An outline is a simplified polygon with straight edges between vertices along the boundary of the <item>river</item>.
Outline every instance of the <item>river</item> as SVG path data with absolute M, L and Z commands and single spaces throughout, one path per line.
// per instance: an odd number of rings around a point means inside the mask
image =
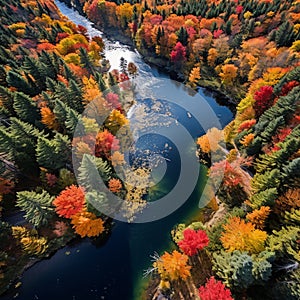
M 151 222 L 138 224 L 138 223 L 131 224 L 115 221 L 109 238 L 101 244 L 96 244 L 87 239 L 74 242 L 58 251 L 50 258 L 36 264 L 25 272 L 21 280 L 22 284 L 19 288 L 0 298 L 4 300 L 12 299 L 16 295 L 15 299 L 24 300 L 94 300 L 98 299 L 119 300 L 138 300 L 142 287 L 143 282 L 142 277 L 143 271 L 151 265 L 150 257 L 155 251 L 160 253 L 164 250 L 172 249 L 173 245 L 171 241 L 170 232 L 176 223 L 195 221 L 199 212 L 198 202 L 206 178 L 205 170 L 201 167 L 196 187 L 188 200 L 178 209 L 163 219 Z M 98 30 L 94 28 L 92 23 L 82 16 L 62 3 L 56 2 L 62 13 L 75 23 L 86 27 L 90 36 L 103 36 L 105 44 L 105 56 L 110 62 L 113 69 L 119 67 L 120 58 L 124 57 L 128 62 L 134 62 L 138 68 L 138 80 L 145 82 L 151 82 L 154 78 L 163 80 L 168 88 L 182 97 L 190 97 L 179 84 L 170 80 L 167 74 L 145 63 L 138 52 L 119 42 L 115 42 L 108 39 Z M 212 108 L 223 127 L 232 120 L 233 116 L 228 108 L 217 103 L 213 96 L 204 89 L 200 89 L 198 93 Z M 178 171 L 180 167 L 176 151 L 170 157 L 171 162 L 168 166 L 169 170 L 166 174 L 167 179 L 164 184 L 167 190 L 171 188 L 178 178 Z M 180 119 L 188 128 L 193 139 L 201 134 L 201 128 L 186 117 Z M 155 136 L 148 135 L 148 143 L 155 143 Z M 201 102 L 197 106 L 201 108 Z

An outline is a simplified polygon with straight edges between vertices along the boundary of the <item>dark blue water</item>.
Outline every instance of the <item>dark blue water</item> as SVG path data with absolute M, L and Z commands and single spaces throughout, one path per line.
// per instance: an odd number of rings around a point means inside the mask
M 106 241 L 99 246 L 88 239 L 78 241 L 60 250 L 49 259 L 39 262 L 25 272 L 21 280 L 22 284 L 19 288 L 0 298 L 4 300 L 13 299 L 14 294 L 18 300 L 94 300 L 98 299 L 121 300 L 139 299 L 140 288 L 143 271 L 151 265 L 150 257 L 155 251 L 159 253 L 172 247 L 170 232 L 177 223 L 190 222 L 197 219 L 199 211 L 198 203 L 206 178 L 206 170 L 201 167 L 199 173 L 198 181 L 189 199 L 176 211 L 164 218 L 154 222 L 138 224 L 129 224 L 115 221 L 110 235 Z M 155 147 L 160 148 L 167 143 L 173 148 L 167 153 L 168 163 L 168 168 L 164 177 L 155 188 L 154 195 L 167 193 L 172 189 L 178 179 L 181 168 L 177 152 L 172 142 L 158 137 L 154 134 L 149 134 L 139 140 L 139 148 Z M 154 78 L 167 80 L 167 75 L 144 63 L 139 54 L 128 47 L 119 43 L 114 43 L 106 39 L 106 56 L 111 60 L 113 68 L 117 67 L 121 56 L 135 63 L 139 69 L 139 76 L 142 81 L 148 81 Z M 199 117 L 189 116 L 179 108 L 174 108 L 172 113 L 189 131 L 191 137 L 195 138 L 203 133 L 203 129 L 199 123 Z M 208 95 L 202 88 L 200 92 L 217 116 L 222 127 L 231 121 L 233 116 L 229 109 L 218 104 L 212 95 Z M 87 26 L 90 35 L 103 35 L 99 31 L 93 28 L 91 23 L 76 12 L 71 10 L 59 2 L 59 7 L 73 22 Z M 195 156 L 193 145 L 186 145 L 187 155 Z M 169 82 L 170 90 L 180 83 Z M 198 105 L 200 111 L 202 106 L 200 101 Z

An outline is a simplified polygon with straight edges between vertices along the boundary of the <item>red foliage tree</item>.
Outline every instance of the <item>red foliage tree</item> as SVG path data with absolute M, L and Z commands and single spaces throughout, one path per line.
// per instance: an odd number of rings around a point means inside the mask
M 237 14 L 241 14 L 243 11 L 243 6 L 239 5 L 236 7 L 236 12 Z
M 220 37 L 223 32 L 223 30 L 219 29 L 215 30 L 213 33 L 213 37 L 216 39 Z
M 68 33 L 64 32 L 60 33 L 58 33 L 56 37 L 56 41 L 58 44 L 61 40 L 70 36 Z
M 109 93 L 105 96 L 105 98 L 111 108 L 120 109 L 121 107 L 121 105 L 119 101 L 119 96 L 116 94 L 111 92 Z
M 82 211 L 83 208 L 85 203 L 85 195 L 83 189 L 74 185 L 71 185 L 64 190 L 57 196 L 53 202 L 54 207 L 55 205 L 55 210 L 58 215 L 62 217 L 69 218 L 70 218 L 74 215 Z
M 111 152 L 119 150 L 119 140 L 112 134 L 106 129 L 102 132 L 99 132 L 96 137 L 95 152 L 95 156 L 98 157 L 104 157 L 108 158 L 111 156 Z
M 255 100 L 254 107 L 256 114 L 257 118 L 258 117 L 267 109 L 272 105 L 273 91 L 273 87 L 269 86 L 262 86 L 259 90 L 255 92 L 254 97 Z
M 205 286 L 201 286 L 199 289 L 199 296 L 201 300 L 234 300 L 231 295 L 231 291 L 225 287 L 225 286 L 221 281 L 217 281 L 213 276 L 206 282 Z
M 209 239 L 205 231 L 201 230 L 196 231 L 192 229 L 188 228 L 183 231 L 184 238 L 178 242 L 178 244 L 181 250 L 187 255 L 191 256 L 196 254 L 198 250 L 201 250 L 209 244 Z
M 171 52 L 170 57 L 172 62 L 176 63 L 177 62 L 181 62 L 186 60 L 186 47 L 183 46 L 181 42 L 177 42 L 174 48 Z
M 292 89 L 300 84 L 298 81 L 291 81 L 283 85 L 280 96 L 284 96 L 288 94 Z

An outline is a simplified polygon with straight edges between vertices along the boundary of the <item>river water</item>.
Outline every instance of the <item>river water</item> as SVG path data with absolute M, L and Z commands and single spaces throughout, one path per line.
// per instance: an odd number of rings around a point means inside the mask
M 143 282 L 142 277 L 143 271 L 151 265 L 150 257 L 155 251 L 159 253 L 165 250 L 170 250 L 174 246 L 171 241 L 170 234 L 171 229 L 178 223 L 196 221 L 199 214 L 198 202 L 206 179 L 205 169 L 201 167 L 196 185 L 189 199 L 178 209 L 164 218 L 153 222 L 137 224 L 131 224 L 115 221 L 110 236 L 100 244 L 96 244 L 87 239 L 76 241 L 55 253 L 51 258 L 39 262 L 25 272 L 21 280 L 22 284 L 19 288 L 0 298 L 4 300 L 14 298 L 24 300 L 94 300 L 98 299 L 121 300 L 138 300 L 142 289 Z M 94 28 L 92 23 L 75 11 L 67 7 L 62 3 L 56 2 L 62 13 L 75 23 L 86 27 L 90 36 L 102 35 L 105 43 L 105 56 L 110 62 L 113 69 L 119 67 L 120 58 L 124 57 L 128 62 L 134 62 L 138 68 L 140 82 L 150 82 L 154 80 L 163 80 L 164 88 L 174 95 L 178 94 L 183 101 L 189 101 L 190 96 L 179 83 L 174 82 L 169 79 L 168 75 L 145 63 L 140 55 L 129 47 L 118 42 L 114 42 L 104 37 L 101 31 Z M 233 116 L 228 108 L 217 103 L 213 96 L 204 89 L 200 89 L 195 100 L 200 111 L 202 106 L 201 101 L 207 102 L 214 112 L 223 127 L 232 120 Z M 160 188 L 168 192 L 175 185 L 181 169 L 177 151 L 173 151 L 169 156 L 168 170 L 165 175 L 165 180 L 160 184 Z M 199 136 L 203 130 L 193 117 L 182 115 L 177 118 L 189 131 L 192 138 Z M 156 143 L 157 136 L 151 134 L 144 143 L 153 144 L 161 148 L 167 143 L 163 139 Z M 172 146 L 172 141 L 167 142 Z M 194 151 L 189 154 L 194 156 Z M 186 148 L 191 146 L 186 144 Z

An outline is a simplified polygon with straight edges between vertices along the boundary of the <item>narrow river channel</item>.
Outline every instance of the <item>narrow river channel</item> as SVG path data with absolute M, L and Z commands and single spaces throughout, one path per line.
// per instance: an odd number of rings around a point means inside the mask
M 155 251 L 160 253 L 173 247 L 170 235 L 170 231 L 177 223 L 190 222 L 197 219 L 199 213 L 198 202 L 206 177 L 204 168 L 201 168 L 198 183 L 189 199 L 178 209 L 167 217 L 153 222 L 137 224 L 129 224 L 115 221 L 109 238 L 99 246 L 87 239 L 75 242 L 58 251 L 50 258 L 36 264 L 25 272 L 21 280 L 22 284 L 18 289 L 0 298 L 4 300 L 10 299 L 29 300 L 94 300 L 98 299 L 119 300 L 138 300 L 143 287 L 142 272 L 151 265 L 150 257 Z M 113 69 L 119 67 L 121 56 L 129 62 L 135 63 L 138 68 L 139 80 L 150 83 L 153 78 L 162 79 L 170 85 L 170 89 L 174 87 L 174 82 L 168 79 L 168 75 L 145 63 L 142 58 L 137 52 L 124 44 L 106 39 L 102 32 L 94 28 L 92 23 L 75 11 L 64 4 L 56 1 L 57 5 L 63 14 L 75 23 L 86 27 L 90 36 L 103 36 L 105 44 L 105 56 L 110 62 Z M 199 93 L 211 107 L 217 115 L 222 126 L 224 126 L 232 120 L 233 116 L 231 112 L 227 107 L 219 105 L 211 94 L 200 88 Z M 175 154 L 170 165 L 170 170 L 167 174 L 168 178 L 163 188 L 169 190 L 168 184 L 173 185 L 176 180 L 176 170 L 180 167 Z M 202 132 L 192 124 L 190 130 L 193 137 L 199 136 Z

